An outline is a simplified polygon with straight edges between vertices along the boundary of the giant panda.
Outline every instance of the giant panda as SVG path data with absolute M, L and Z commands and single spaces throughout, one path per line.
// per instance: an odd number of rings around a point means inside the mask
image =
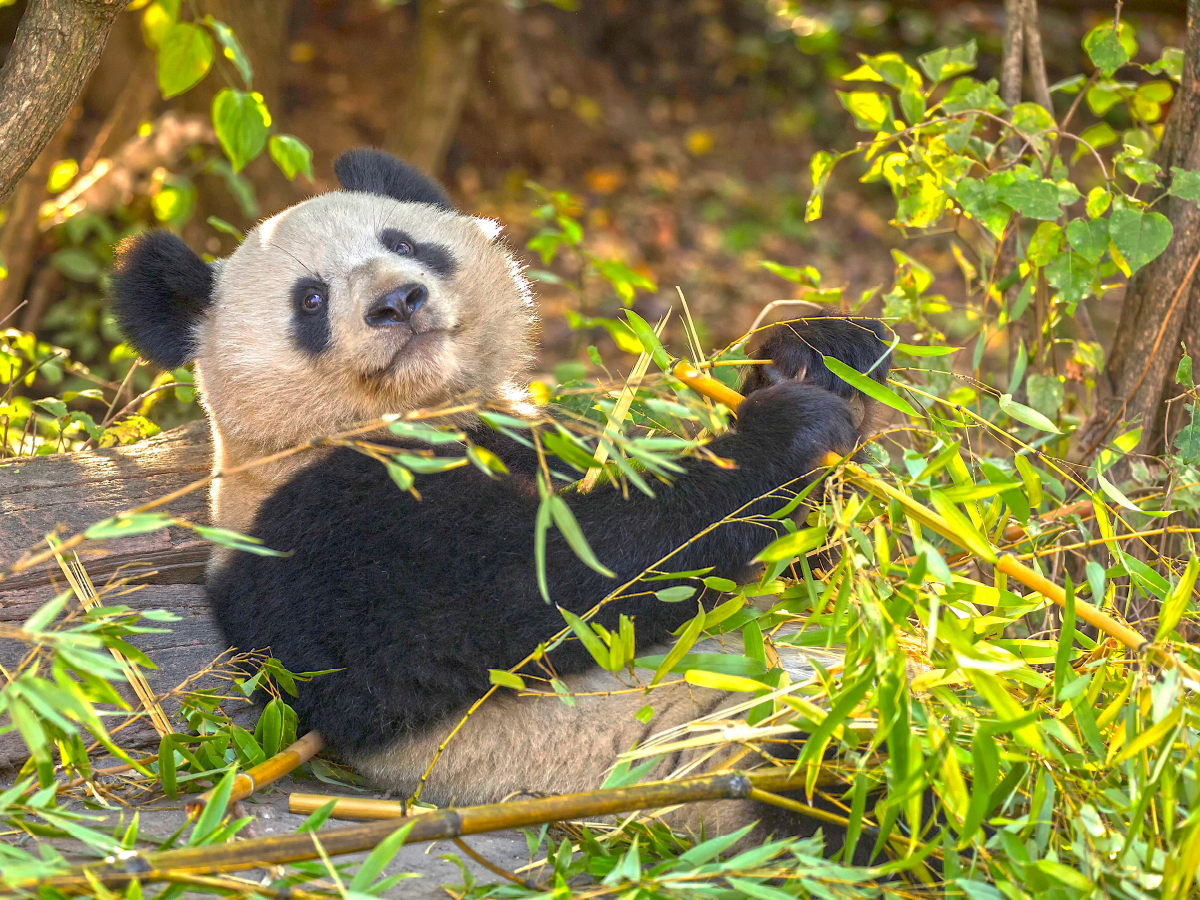
M 536 316 L 529 285 L 493 222 L 458 212 L 438 184 L 388 154 L 365 148 L 344 153 L 333 167 L 341 188 L 314 196 L 256 225 L 229 257 L 207 264 L 170 232 L 152 231 L 129 238 L 119 249 L 113 282 L 114 311 L 122 329 L 144 358 L 170 369 L 192 361 L 216 448 L 210 510 L 216 525 L 251 535 L 287 556 L 271 557 L 218 549 L 207 572 L 207 595 L 228 644 L 243 650 L 268 649 L 293 672 L 336 670 L 301 684 L 294 704 L 302 726 L 320 731 L 328 747 L 378 786 L 407 796 L 421 783 L 425 801 L 463 805 L 497 802 L 511 795 L 576 792 L 599 788 L 620 753 L 658 733 L 720 710 L 734 698 L 686 685 L 645 692 L 625 690 L 574 639 L 560 643 L 542 663 L 578 695 L 573 704 L 501 691 L 473 713 L 422 784 L 427 765 L 466 709 L 489 689 L 489 669 L 508 669 L 565 625 L 557 605 L 579 614 L 682 544 L 665 568 L 739 578 L 777 533 L 766 519 L 744 520 L 780 508 L 779 485 L 808 483 L 827 451 L 852 452 L 862 437 L 864 399 L 824 367 L 822 352 L 883 379 L 889 351 L 879 322 L 819 319 L 772 330 L 763 346 L 776 364 L 751 376 L 733 429 L 708 444 L 732 468 L 689 457 L 671 484 L 655 484 L 656 497 L 606 487 L 562 494 L 599 560 L 618 575 L 613 581 L 585 566 L 554 528 L 546 539 L 550 605 L 540 597 L 533 561 L 537 458 L 530 450 L 486 427 L 469 411 L 451 417 L 471 441 L 499 455 L 510 474 L 494 479 L 470 466 L 416 478 L 416 493 L 400 490 L 381 463 L 350 447 L 320 448 L 247 469 L 243 464 L 386 415 L 469 400 L 520 412 L 533 353 Z M 620 613 L 633 617 L 640 651 L 666 643 L 696 605 L 660 602 L 643 586 L 604 608 L 595 621 L 615 630 Z M 689 807 L 673 823 L 710 833 L 770 819 L 771 809 L 745 800 Z M 669 754 L 648 777 L 665 777 L 692 758 Z M 648 703 L 655 713 L 647 724 L 633 715 Z M 739 521 L 704 530 L 740 509 Z M 387 432 L 369 440 L 396 443 Z

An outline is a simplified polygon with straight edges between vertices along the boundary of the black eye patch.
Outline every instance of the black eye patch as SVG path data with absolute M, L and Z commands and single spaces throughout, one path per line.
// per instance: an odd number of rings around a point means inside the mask
M 320 354 L 328 345 L 331 339 L 331 330 L 328 310 L 330 293 L 328 285 L 317 277 L 303 277 L 294 284 L 291 291 L 292 313 L 291 331 L 293 343 L 302 350 L 314 355 Z
M 384 247 L 393 252 L 412 257 L 440 277 L 445 278 L 451 277 L 458 269 L 458 264 L 447 247 L 434 243 L 418 243 L 406 233 L 397 229 L 385 229 L 380 235 L 380 240 Z

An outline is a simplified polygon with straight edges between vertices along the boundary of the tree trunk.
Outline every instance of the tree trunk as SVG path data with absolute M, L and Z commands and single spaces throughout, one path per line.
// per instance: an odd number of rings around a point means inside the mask
M 0 323 L 8 327 L 14 326 L 13 314 L 26 296 L 26 285 L 42 250 L 40 245 L 39 212 L 48 195 L 47 182 L 52 167 L 61 157 L 76 115 L 65 118 L 57 131 L 28 169 L 14 191 L 7 216 L 0 232 L 0 262 L 7 268 L 7 275 L 0 283 Z
M 53 137 L 99 61 L 112 25 L 129 0 L 30 0 L 0 74 L 0 204 L 5 202 L 22 176 Z
M 1200 281 L 1194 277 L 1200 255 L 1200 206 L 1176 197 L 1167 197 L 1162 205 L 1175 233 L 1165 252 L 1130 279 L 1106 370 L 1116 393 L 1107 403 L 1101 403 L 1079 432 L 1079 457 L 1086 459 L 1118 433 L 1121 421 L 1138 422 L 1144 428 L 1139 449 L 1147 454 L 1159 448 L 1164 438 L 1163 401 L 1180 358 L 1180 337 L 1184 332 L 1200 348 Z M 1200 0 L 1189 0 L 1187 32 L 1182 81 L 1166 122 L 1163 140 L 1157 158 L 1168 179 L 1173 165 L 1190 170 L 1200 169 Z
M 417 59 L 411 92 L 402 114 L 397 116 L 387 137 L 387 148 L 424 171 L 437 176 L 443 167 L 478 61 L 483 27 L 484 3 L 479 0 L 424 0 L 420 3 Z

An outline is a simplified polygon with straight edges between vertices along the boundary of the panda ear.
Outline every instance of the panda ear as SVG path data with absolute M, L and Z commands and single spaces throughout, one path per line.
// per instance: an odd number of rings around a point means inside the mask
M 377 194 L 401 201 L 429 204 L 450 212 L 456 211 L 445 192 L 436 182 L 415 168 L 385 152 L 368 148 L 361 148 L 343 152 L 334 162 L 334 172 L 343 189 Z
M 167 231 L 155 230 L 128 237 L 118 248 L 112 287 L 114 313 L 122 330 L 141 355 L 166 369 L 178 368 L 192 360 L 197 353 L 195 328 L 212 299 L 214 280 L 213 270 L 179 238 Z

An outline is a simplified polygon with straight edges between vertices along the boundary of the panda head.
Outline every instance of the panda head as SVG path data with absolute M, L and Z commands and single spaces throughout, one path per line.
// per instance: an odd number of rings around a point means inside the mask
M 440 187 L 417 171 L 383 152 L 359 149 L 342 154 L 333 167 L 342 189 L 315 196 L 257 225 L 231 256 L 207 265 L 173 234 L 157 230 L 132 237 L 119 248 L 113 287 L 115 314 L 124 332 L 142 356 L 168 369 L 195 362 L 205 405 L 219 435 L 266 448 L 282 448 L 391 413 L 432 406 L 466 395 L 485 402 L 503 397 L 518 383 L 531 359 L 532 300 L 519 266 L 498 240 L 496 223 L 457 213 Z

